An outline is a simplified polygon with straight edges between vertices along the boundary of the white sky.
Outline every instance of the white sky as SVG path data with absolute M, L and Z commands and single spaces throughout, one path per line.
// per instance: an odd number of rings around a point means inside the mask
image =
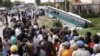
M 24 1 L 26 3 L 34 3 L 35 0 L 18 0 L 20 1 Z M 86 3 L 91 3 L 93 1 L 91 0 L 81 0 L 81 2 Z M 41 2 L 48 2 L 48 0 L 41 0 Z M 54 2 L 54 0 L 50 0 L 50 2 Z M 12 0 L 10 1 L 14 1 L 16 0 Z
M 24 0 L 26 4 L 27 3 L 34 3 L 34 0 Z M 48 0 L 41 0 L 41 2 L 48 2 Z M 55 0 L 50 0 L 52 2 Z M 14 1 L 16 0 L 12 0 L 10 1 Z M 19 0 L 21 1 L 23 0 Z

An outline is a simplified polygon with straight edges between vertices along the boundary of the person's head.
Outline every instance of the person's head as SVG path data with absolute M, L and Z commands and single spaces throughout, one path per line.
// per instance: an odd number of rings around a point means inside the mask
M 84 42 L 82 40 L 78 40 L 76 43 L 78 47 L 79 48 L 83 48 L 84 46 Z
M 100 44 L 99 44 L 96 49 L 96 53 L 100 53 Z
M 86 37 L 91 37 L 92 33 L 91 35 L 91 32 L 87 32 L 86 35 Z
M 5 34 L 4 39 L 6 41 L 8 41 L 8 38 Z
M 63 48 L 66 49 L 70 49 L 70 43 L 66 41 L 67 42 L 62 43 Z
M 20 25 L 15 26 L 18 28 L 20 28 Z
M 0 52 L 4 51 L 3 50 L 3 45 L 4 44 L 0 43 Z
M 46 28 L 44 24 L 42 27 L 42 29 L 45 29 Z
M 51 28 L 50 31 L 53 32 L 54 32 L 54 28 Z
M 17 38 L 20 42 L 23 42 L 24 33 L 22 33 L 18 35 Z
M 57 38 L 55 38 L 54 42 L 57 43 L 59 42 L 59 39 Z
M 16 45 L 12 45 L 10 49 L 11 53 L 14 54 L 18 53 L 18 46 Z
M 47 42 L 44 41 L 40 43 L 40 48 L 46 50 L 48 46 Z
M 100 37 L 98 35 L 94 35 L 92 40 L 94 40 L 92 41 L 96 44 L 99 44 L 99 39 Z
M 13 29 L 11 32 L 11 36 L 14 35 L 15 35 L 15 31 Z
M 78 48 L 77 44 L 75 43 L 76 44 L 72 44 L 70 48 L 74 50 L 77 50 Z
M 46 34 L 42 34 L 43 38 L 43 40 L 48 41 L 48 35 Z
M 42 34 L 42 31 L 40 29 L 39 34 Z
M 73 36 L 79 36 L 78 32 L 75 30 L 73 30 Z
M 68 30 L 68 35 L 72 34 L 71 33 L 71 30 Z
M 84 37 L 79 37 L 79 41 L 80 40 L 84 42 Z
M 28 40 L 29 42 L 33 42 L 33 36 L 28 36 Z

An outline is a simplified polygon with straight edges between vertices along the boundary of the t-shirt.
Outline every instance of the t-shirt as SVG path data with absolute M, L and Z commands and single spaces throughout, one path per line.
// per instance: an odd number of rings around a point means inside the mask
M 10 40 L 12 45 L 18 44 L 17 43 L 17 37 L 15 36 L 11 36 L 11 39 Z
M 64 50 L 61 55 L 62 56 L 72 56 L 72 52 L 73 52 L 71 49 L 67 50 L 64 49 Z
M 15 34 L 17 37 L 20 33 L 21 35 L 21 29 L 17 28 L 15 30 Z

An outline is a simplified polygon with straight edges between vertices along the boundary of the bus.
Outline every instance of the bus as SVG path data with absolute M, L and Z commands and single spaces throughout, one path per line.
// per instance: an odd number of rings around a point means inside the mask
M 61 19 L 59 20 L 64 21 L 71 24 L 72 25 L 76 26 L 77 27 L 81 27 L 86 28 L 91 26 L 91 21 L 88 20 L 83 18 L 80 16 L 76 14 L 69 12 L 64 11 L 50 6 L 48 6 L 46 10 L 46 13 L 54 18 Z

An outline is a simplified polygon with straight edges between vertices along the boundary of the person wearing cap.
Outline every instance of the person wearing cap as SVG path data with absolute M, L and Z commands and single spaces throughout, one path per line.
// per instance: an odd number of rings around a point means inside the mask
M 73 52 L 72 56 L 90 56 L 90 55 L 89 51 L 88 51 L 82 48 L 84 48 L 84 42 L 80 40 L 79 39 L 76 43 L 78 47 L 78 49 L 77 50 Z
M 12 45 L 10 49 L 11 53 L 11 55 L 9 56 L 19 56 L 18 53 L 18 46 L 16 45 Z
M 62 45 L 64 49 L 61 54 L 61 56 L 72 56 L 72 54 L 73 50 L 71 49 L 70 48 L 70 43 L 66 41 L 67 42 L 62 43 Z

